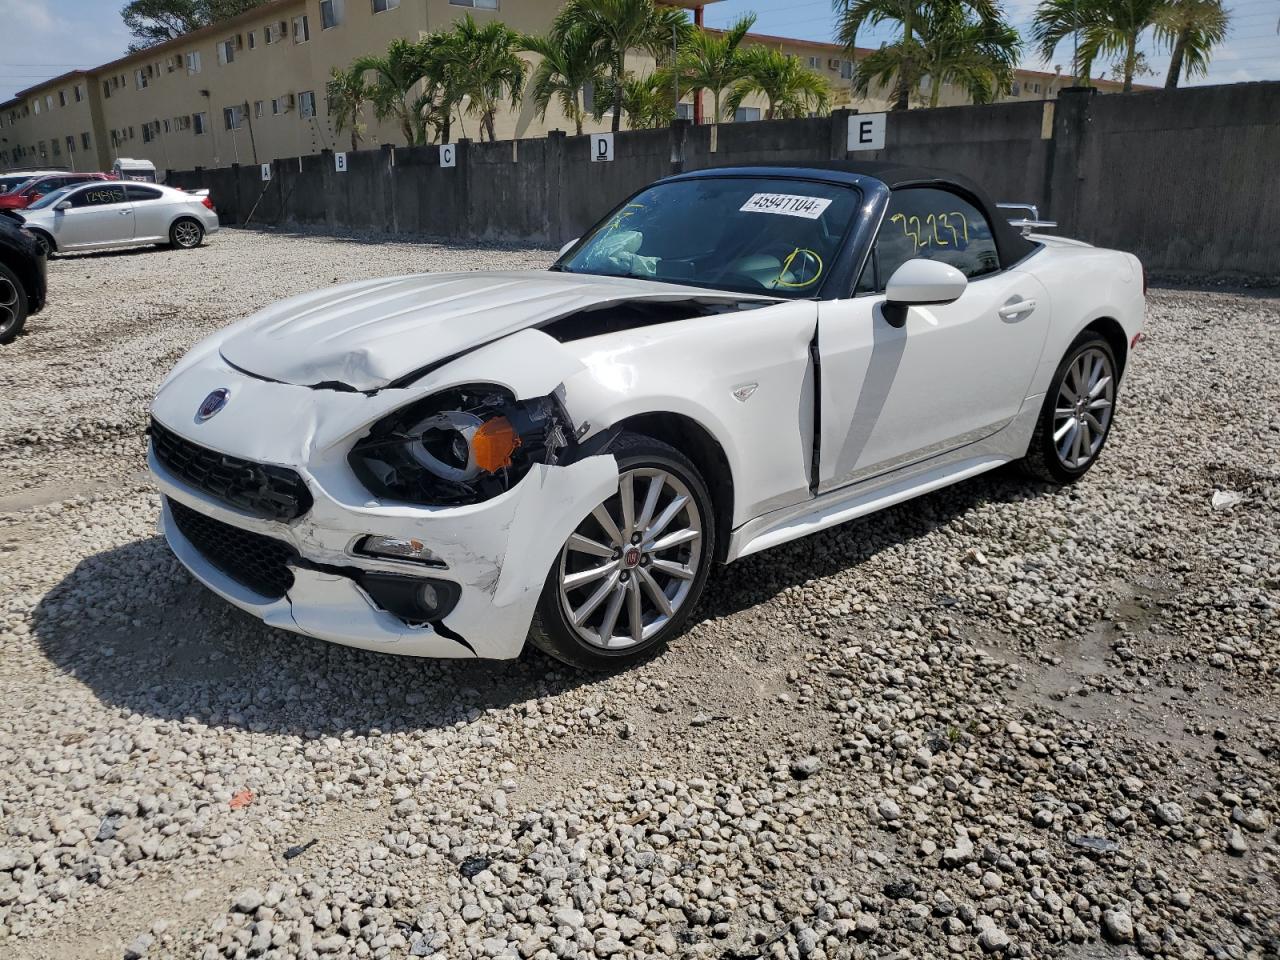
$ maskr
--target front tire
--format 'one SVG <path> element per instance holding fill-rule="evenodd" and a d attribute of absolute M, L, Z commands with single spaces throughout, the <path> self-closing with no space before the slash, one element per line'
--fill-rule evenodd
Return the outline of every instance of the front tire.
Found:
<path fill-rule="evenodd" d="M 51 237 L 41 230 L 33 230 L 31 233 L 39 245 L 46 259 L 51 259 L 56 253 L 55 245 Z"/>
<path fill-rule="evenodd" d="M 543 587 L 529 636 L 537 648 L 571 666 L 588 670 L 604 670 L 633 665 L 657 654 L 683 630 L 703 590 L 715 551 L 714 508 L 705 483 L 693 463 L 675 447 L 644 435 L 623 432 L 610 448 L 619 463 L 619 489 L 582 521 L 558 555 Z"/>
<path fill-rule="evenodd" d="M 1046 395 L 1026 456 L 1022 462 L 1023 470 L 1034 478 L 1057 484 L 1073 484 L 1090 469 L 1101 454 L 1113 422 L 1118 382 L 1118 368 L 1113 351 L 1106 339 L 1094 331 L 1085 331 L 1073 342 L 1056 371 Z"/>
<path fill-rule="evenodd" d="M 24 286 L 14 272 L 4 264 L 0 264 L 0 345 L 10 343 L 22 332 L 29 310 L 29 303 Z"/>
<path fill-rule="evenodd" d="M 170 230 L 170 243 L 173 248 L 180 249 L 193 249 L 200 246 L 203 241 L 204 231 L 202 224 L 191 218 L 183 218 L 174 222 Z"/>

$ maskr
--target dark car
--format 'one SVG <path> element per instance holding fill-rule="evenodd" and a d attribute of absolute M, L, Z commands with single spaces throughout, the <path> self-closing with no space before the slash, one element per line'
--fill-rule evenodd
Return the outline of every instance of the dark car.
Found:
<path fill-rule="evenodd" d="M 46 299 L 46 258 L 42 248 L 34 238 L 8 219 L 0 218 L 0 344 L 10 343 L 21 332 L 28 316 L 37 313 L 44 307 Z"/>
<path fill-rule="evenodd" d="M 44 196 L 65 187 L 96 180 L 109 180 L 108 175 L 101 173 L 61 173 L 41 176 L 24 183 L 6 193 L 0 193 L 0 210 L 17 210 L 26 208 Z"/>

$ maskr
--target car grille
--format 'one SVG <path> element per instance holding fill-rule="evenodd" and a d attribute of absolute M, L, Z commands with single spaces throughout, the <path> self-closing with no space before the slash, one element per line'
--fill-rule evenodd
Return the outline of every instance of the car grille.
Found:
<path fill-rule="evenodd" d="M 202 514 L 170 498 L 166 498 L 175 525 L 185 538 L 216 568 L 242 585 L 262 596 L 274 599 L 282 598 L 295 582 L 287 563 L 298 556 L 291 546 L 280 540 L 230 525 Z"/>
<path fill-rule="evenodd" d="M 156 459 L 171 473 L 188 485 L 222 502 L 259 518 L 276 521 L 288 521 L 304 515 L 312 508 L 313 500 L 302 478 L 292 469 L 258 463 L 214 451 L 187 440 L 152 419 L 150 433 Z"/>

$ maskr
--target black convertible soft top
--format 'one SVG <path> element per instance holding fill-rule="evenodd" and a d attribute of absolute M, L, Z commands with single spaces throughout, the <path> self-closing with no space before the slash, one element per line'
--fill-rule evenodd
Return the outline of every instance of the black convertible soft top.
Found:
<path fill-rule="evenodd" d="M 996 206 L 977 185 L 962 175 L 932 168 L 878 161 L 825 161 L 738 165 L 707 168 L 676 175 L 669 180 L 721 175 L 736 172 L 755 175 L 797 176 L 840 183 L 849 183 L 859 176 L 878 180 L 890 188 L 934 185 L 948 188 L 965 196 L 984 213 L 991 226 L 1002 265 L 1007 267 L 1032 253 L 1038 246 L 1009 223 L 1007 214 Z"/>

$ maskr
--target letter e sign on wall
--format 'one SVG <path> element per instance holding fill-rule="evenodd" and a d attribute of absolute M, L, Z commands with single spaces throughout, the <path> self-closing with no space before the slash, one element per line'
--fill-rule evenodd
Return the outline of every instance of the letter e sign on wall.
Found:
<path fill-rule="evenodd" d="M 851 152 L 860 151 L 880 150 L 884 148 L 887 116 L 886 112 L 874 114 L 856 114 L 849 117 L 847 150 Z"/>
<path fill-rule="evenodd" d="M 591 137 L 591 158 L 592 162 L 614 161 L 614 142 L 612 133 L 593 133 Z"/>

